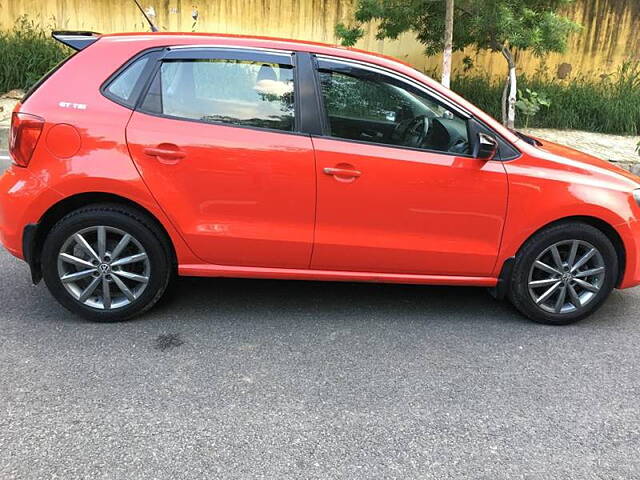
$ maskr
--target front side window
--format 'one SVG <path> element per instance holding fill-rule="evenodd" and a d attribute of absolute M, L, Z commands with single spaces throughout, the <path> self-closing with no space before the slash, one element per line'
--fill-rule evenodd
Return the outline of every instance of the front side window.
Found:
<path fill-rule="evenodd" d="M 340 138 L 378 143 L 387 145 L 416 148 L 462 154 L 470 153 L 466 120 L 456 115 L 429 97 L 422 91 L 384 75 L 368 71 L 351 69 L 348 73 L 327 69 L 322 69 L 319 74 L 323 98 L 331 136 Z"/>
<path fill-rule="evenodd" d="M 143 110 L 172 117 L 209 122 L 217 122 L 235 125 L 291 131 L 295 128 L 294 113 L 294 78 L 292 66 L 261 62 L 238 60 L 208 59 L 206 60 L 184 60 L 163 62 L 143 103 Z"/>

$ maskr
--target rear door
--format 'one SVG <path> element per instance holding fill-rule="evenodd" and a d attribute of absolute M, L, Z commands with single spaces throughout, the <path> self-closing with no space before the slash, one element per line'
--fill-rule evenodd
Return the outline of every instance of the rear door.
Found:
<path fill-rule="evenodd" d="M 189 246 L 205 262 L 224 265 L 299 268 L 308 268 L 312 250 L 316 194 L 314 154 L 310 137 L 299 133 L 296 103 L 298 98 L 293 53 L 209 48 L 177 48 L 168 50 L 157 68 L 146 96 L 128 124 L 127 137 L 130 152 L 146 183 L 161 206 L 181 232 Z"/>

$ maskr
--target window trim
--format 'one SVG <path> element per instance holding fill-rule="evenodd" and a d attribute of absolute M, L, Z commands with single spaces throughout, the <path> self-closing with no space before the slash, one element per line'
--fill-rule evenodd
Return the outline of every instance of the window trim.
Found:
<path fill-rule="evenodd" d="M 399 145 L 393 144 L 374 142 L 363 140 L 351 139 L 326 135 L 314 135 L 311 137 L 316 138 L 338 141 L 366 145 L 384 148 L 388 148 L 400 150 L 406 150 L 410 151 L 442 155 L 455 157 L 470 158 L 477 158 L 470 154 L 458 153 L 445 151 Z"/>
<path fill-rule="evenodd" d="M 147 76 L 145 83 L 138 96 L 134 109 L 137 112 L 156 117 L 215 126 L 222 126 L 286 134 L 309 135 L 301 131 L 300 126 L 299 78 L 296 63 L 296 52 L 290 51 L 279 51 L 275 53 L 262 51 L 254 52 L 262 49 L 211 46 L 207 47 L 186 45 L 175 47 L 163 47 L 164 53 L 155 60 L 152 71 Z M 293 71 L 294 83 L 294 125 L 292 130 L 284 130 L 280 129 L 236 124 L 217 121 L 207 121 L 176 116 L 151 111 L 141 108 L 155 78 L 165 61 L 170 62 L 196 60 L 217 60 L 240 60 L 262 62 L 266 62 L 283 65 L 290 65 Z"/>
<path fill-rule="evenodd" d="M 136 109 L 136 112 L 158 118 L 172 120 L 189 122 L 204 125 L 217 126 L 241 129 L 251 130 L 259 132 L 266 132 L 290 135 L 309 137 L 308 133 L 295 130 L 284 130 L 271 128 L 246 125 L 241 125 L 216 121 L 205 121 L 174 116 L 152 112 L 141 109 Z"/>
<path fill-rule="evenodd" d="M 255 51 L 247 49 L 241 49 L 233 47 L 224 48 L 216 47 L 207 48 L 199 47 L 193 47 L 178 49 L 168 47 L 161 60 L 166 61 L 193 60 L 233 60 L 263 62 L 293 66 L 293 58 L 294 52 L 273 52 Z"/>
<path fill-rule="evenodd" d="M 223 44 L 188 44 L 184 45 L 173 45 L 165 47 L 167 50 L 176 51 L 197 49 L 202 50 L 234 50 L 258 52 L 289 55 L 297 53 L 297 50 L 291 49 L 282 49 L 252 46 Z"/>
<path fill-rule="evenodd" d="M 471 153 L 474 145 L 477 140 L 472 133 L 472 122 L 477 123 L 492 135 L 512 153 L 505 158 L 497 158 L 493 160 L 503 162 L 515 160 L 521 156 L 522 152 L 514 145 L 480 119 L 430 87 L 408 76 L 388 68 L 357 60 L 327 55 L 313 55 L 315 60 L 315 71 L 316 83 L 320 98 L 323 129 L 322 135 L 315 135 L 323 138 L 391 148 L 402 149 L 462 157 L 475 158 L 472 154 L 459 154 L 428 149 L 373 142 L 364 140 L 347 139 L 328 135 L 328 117 L 324 104 L 324 100 L 321 90 L 319 75 L 320 69 L 333 69 L 332 64 L 341 65 L 343 69 L 348 68 L 361 68 L 385 76 L 389 76 L 402 83 L 408 84 L 425 93 L 437 103 L 464 118 L 467 122 L 468 139 Z M 323 62 L 329 67 L 322 67 Z M 335 70 L 340 71 L 340 66 Z"/>

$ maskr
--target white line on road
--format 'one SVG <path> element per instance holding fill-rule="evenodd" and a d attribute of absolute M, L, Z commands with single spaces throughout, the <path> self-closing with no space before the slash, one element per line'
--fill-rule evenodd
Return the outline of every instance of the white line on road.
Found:
<path fill-rule="evenodd" d="M 10 160 L 10 157 L 8 156 L 0 156 L 0 160 Z"/>

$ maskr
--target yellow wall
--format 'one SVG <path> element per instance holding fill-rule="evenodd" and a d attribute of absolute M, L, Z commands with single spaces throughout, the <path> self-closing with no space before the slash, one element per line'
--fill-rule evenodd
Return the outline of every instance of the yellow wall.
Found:
<path fill-rule="evenodd" d="M 334 27 L 337 22 L 349 20 L 353 7 L 353 0 L 140 0 L 144 7 L 152 6 L 156 13 L 156 22 L 164 31 L 192 31 L 192 8 L 197 7 L 199 18 L 195 31 L 264 35 L 313 40 L 334 43 Z M 578 0 L 566 13 L 586 28 L 571 38 L 568 52 L 562 55 L 554 54 L 547 56 L 546 63 L 550 73 L 555 74 L 558 64 L 565 62 L 571 64 L 573 75 L 594 75 L 613 71 L 627 58 L 640 60 L 640 0 Z M 132 0 L 0 0 L 0 28 L 9 28 L 20 15 L 27 14 L 33 19 L 52 28 L 96 30 L 100 32 L 145 31 L 147 27 Z M 431 70 L 439 66 L 439 58 L 426 58 L 421 47 L 409 34 L 396 41 L 380 41 L 375 39 L 375 29 L 369 28 L 367 35 L 359 43 L 357 47 L 394 56 L 409 62 L 421 70 Z M 464 55 L 472 56 L 476 66 L 475 71 L 480 69 L 495 75 L 503 75 L 504 61 L 500 55 L 470 51 L 455 54 L 454 68 L 461 69 L 461 60 Z M 540 60 L 527 54 L 519 56 L 518 63 L 521 71 L 533 72 L 540 66 Z"/>

